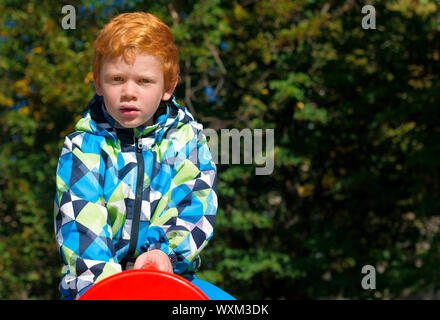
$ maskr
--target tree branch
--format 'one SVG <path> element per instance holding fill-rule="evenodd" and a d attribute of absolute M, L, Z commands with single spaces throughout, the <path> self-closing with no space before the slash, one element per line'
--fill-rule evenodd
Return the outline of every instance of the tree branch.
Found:
<path fill-rule="evenodd" d="M 189 109 L 191 113 L 195 116 L 195 112 L 191 99 L 192 92 L 191 87 L 190 67 L 190 58 L 186 56 L 185 60 L 185 64 L 186 74 L 184 78 L 185 80 L 185 102 Z"/>
<path fill-rule="evenodd" d="M 219 56 L 218 50 L 211 44 L 208 44 L 208 47 L 217 63 L 218 64 L 222 74 L 224 75 L 227 73 L 223 63 Z"/>
<path fill-rule="evenodd" d="M 177 12 L 174 7 L 170 2 L 168 5 L 168 8 L 172 17 L 173 17 L 173 26 L 177 26 L 179 23 L 179 17 Z"/>

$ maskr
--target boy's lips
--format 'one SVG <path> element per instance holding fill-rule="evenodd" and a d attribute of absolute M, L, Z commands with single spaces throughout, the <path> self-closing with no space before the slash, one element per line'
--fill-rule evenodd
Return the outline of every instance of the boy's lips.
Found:
<path fill-rule="evenodd" d="M 125 115 L 131 116 L 132 115 L 136 115 L 139 111 L 140 110 L 136 107 L 132 105 L 122 105 L 120 109 L 121 113 Z"/>

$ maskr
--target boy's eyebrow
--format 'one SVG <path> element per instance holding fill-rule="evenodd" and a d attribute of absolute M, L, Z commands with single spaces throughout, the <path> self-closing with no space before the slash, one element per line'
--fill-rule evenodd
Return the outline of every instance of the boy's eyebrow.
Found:
<path fill-rule="evenodd" d="M 151 73 L 147 72 L 149 71 L 146 71 L 142 72 L 137 72 L 134 74 L 136 78 L 137 77 L 142 77 L 154 79 L 155 77 L 156 79 L 155 74 Z M 106 77 L 110 77 L 115 76 L 124 75 L 125 73 L 121 71 L 117 70 L 109 70 L 111 71 L 104 72 L 104 74 Z"/>

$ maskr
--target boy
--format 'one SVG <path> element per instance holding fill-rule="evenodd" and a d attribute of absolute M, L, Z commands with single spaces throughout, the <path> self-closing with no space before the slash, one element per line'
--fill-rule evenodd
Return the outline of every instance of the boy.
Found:
<path fill-rule="evenodd" d="M 217 287 L 195 278 L 194 273 L 200 264 L 199 254 L 212 236 L 217 205 L 216 182 L 216 168 L 200 126 L 186 108 L 176 104 L 173 93 L 179 78 L 178 52 L 170 29 L 159 18 L 147 13 L 138 12 L 118 15 L 100 31 L 94 45 L 93 71 L 96 94 L 89 103 L 83 117 L 75 126 L 75 132 L 67 136 L 58 162 L 55 203 L 55 230 L 57 242 L 64 264 L 60 288 L 63 298 L 76 299 L 95 283 L 113 274 L 132 268 L 138 269 L 153 265 L 160 270 L 184 276 L 202 289 L 207 286 L 219 294 L 209 297 L 224 299 L 232 298 Z"/>

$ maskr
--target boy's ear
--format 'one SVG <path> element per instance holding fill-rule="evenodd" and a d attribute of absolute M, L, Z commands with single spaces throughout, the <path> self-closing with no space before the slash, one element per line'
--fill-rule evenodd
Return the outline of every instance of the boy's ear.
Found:
<path fill-rule="evenodd" d="M 164 101 L 168 101 L 171 97 L 177 85 L 177 81 L 178 82 L 177 80 L 170 88 L 169 90 L 165 91 L 162 97 L 163 102 Z"/>
<path fill-rule="evenodd" d="M 96 75 L 93 76 L 94 80 L 94 84 L 96 92 L 99 96 L 103 96 L 103 91 L 99 83 L 99 81 L 96 77 Z"/>

